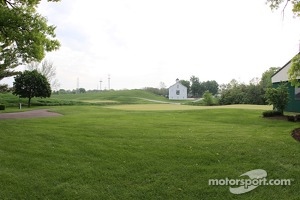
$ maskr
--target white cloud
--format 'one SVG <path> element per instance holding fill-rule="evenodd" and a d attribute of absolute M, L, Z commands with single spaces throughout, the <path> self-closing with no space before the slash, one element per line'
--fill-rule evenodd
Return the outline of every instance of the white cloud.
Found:
<path fill-rule="evenodd" d="M 173 85 L 175 78 L 188 79 L 193 75 L 199 77 L 200 81 L 215 80 L 220 83 L 225 83 L 234 78 L 244 82 L 260 75 L 271 66 L 282 66 L 297 52 L 300 33 L 299 19 L 294 19 L 290 12 L 291 8 L 287 8 L 284 21 L 280 11 L 272 12 L 263 0 L 242 1 L 238 0 L 226 1 L 221 0 L 207 1 L 191 0 L 187 1 L 175 0 L 151 0 L 146 1 L 134 0 L 91 0 L 87 1 L 77 0 L 64 0 L 58 3 L 51 3 L 44 1 L 39 9 L 41 13 L 48 17 L 49 23 L 57 25 L 57 36 L 62 44 L 61 50 L 47 54 L 47 58 L 54 62 L 57 68 L 58 77 L 62 88 L 71 89 L 76 87 L 77 76 L 80 80 L 80 86 L 89 89 L 96 89 L 100 79 L 104 80 L 102 87 L 107 87 L 107 75 L 111 74 L 111 85 L 113 89 L 130 88 L 140 88 L 148 86 L 157 87 L 162 80 L 168 86 Z"/>

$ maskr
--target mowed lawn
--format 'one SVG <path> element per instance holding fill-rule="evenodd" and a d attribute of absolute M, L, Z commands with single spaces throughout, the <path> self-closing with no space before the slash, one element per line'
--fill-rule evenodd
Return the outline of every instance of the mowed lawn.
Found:
<path fill-rule="evenodd" d="M 94 106 L 69 106 L 67 107 L 54 107 L 50 109 L 65 115 L 61 117 L 33 119 L 0 120 L 0 199 L 299 199 L 300 173 L 300 143 L 291 138 L 291 131 L 295 128 L 300 127 L 299 123 L 285 121 L 265 119 L 261 117 L 262 110 L 237 108 L 233 109 L 169 110 L 152 111 L 136 110 L 123 110 Z M 239 195 L 231 194 L 228 186 L 208 186 L 209 179 L 239 179 L 241 174 L 254 169 L 263 169 L 267 171 L 269 179 L 292 179 L 292 186 L 260 186 L 250 192 Z"/>
<path fill-rule="evenodd" d="M 221 109 L 219 108 L 226 109 L 233 109 L 231 108 L 238 109 L 242 109 L 263 110 L 272 110 L 272 106 L 268 105 L 251 105 L 243 104 L 231 105 L 211 106 L 201 106 L 183 105 L 175 103 L 171 103 L 173 104 L 126 104 L 118 105 L 106 106 L 106 108 L 110 108 L 122 110 L 126 110 L 145 111 L 153 111 L 180 110 L 195 110 L 202 109 L 200 110 L 207 109 Z"/>

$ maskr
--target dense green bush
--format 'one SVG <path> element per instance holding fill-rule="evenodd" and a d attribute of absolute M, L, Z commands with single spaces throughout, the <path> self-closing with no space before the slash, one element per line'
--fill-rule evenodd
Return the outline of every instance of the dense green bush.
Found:
<path fill-rule="evenodd" d="M 292 115 L 288 115 L 287 117 L 288 121 L 296 122 L 297 121 L 297 117 Z"/>
<path fill-rule="evenodd" d="M 268 103 L 271 105 L 273 105 L 274 108 L 279 111 L 283 114 L 284 110 L 286 106 L 289 101 L 289 94 L 287 86 L 285 83 L 281 83 L 277 88 L 268 88 L 266 91 L 266 96 L 265 94 Z"/>
<path fill-rule="evenodd" d="M 248 85 L 242 83 L 238 83 L 236 80 L 232 80 L 229 84 L 225 85 L 223 85 L 223 87 L 220 93 L 220 99 L 219 103 L 222 105 L 239 104 L 252 104 L 261 105 L 265 104 L 264 93 L 265 93 L 263 88 L 259 85 L 252 84 Z"/>
<path fill-rule="evenodd" d="M 211 94 L 208 90 L 204 92 L 203 97 L 203 101 L 206 106 L 210 106 L 213 105 L 213 97 L 212 92 Z"/>
<path fill-rule="evenodd" d="M 263 117 L 269 117 L 278 116 L 282 116 L 283 114 L 279 111 L 271 110 L 269 111 L 265 111 L 262 113 Z"/>
<path fill-rule="evenodd" d="M 1 104 L 0 105 L 0 110 L 5 110 L 5 105 Z"/>
<path fill-rule="evenodd" d="M 288 115 L 287 117 L 288 121 L 290 121 L 295 122 L 300 121 L 300 115 Z"/>

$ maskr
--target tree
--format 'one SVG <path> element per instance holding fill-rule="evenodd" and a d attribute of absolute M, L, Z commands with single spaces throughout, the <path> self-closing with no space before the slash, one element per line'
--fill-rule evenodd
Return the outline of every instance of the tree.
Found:
<path fill-rule="evenodd" d="M 207 89 L 213 96 L 214 95 L 218 93 L 219 86 L 218 83 L 214 80 L 210 81 L 206 81 L 201 83 L 201 84 L 206 92 Z"/>
<path fill-rule="evenodd" d="M 219 103 L 223 105 L 238 104 L 243 104 L 248 101 L 247 96 L 245 92 L 246 88 L 247 87 L 243 84 L 240 84 L 234 80 L 233 80 L 225 86 L 221 93 L 221 97 L 220 98 Z"/>
<path fill-rule="evenodd" d="M 257 84 L 251 83 L 248 85 L 241 83 L 240 83 L 233 79 L 226 85 L 222 85 L 221 96 L 219 102 L 219 103 L 224 105 L 233 104 L 265 104 L 265 100 L 264 95 L 265 91 L 263 89 L 260 84 Z"/>
<path fill-rule="evenodd" d="M 265 91 L 260 84 L 255 84 L 251 83 L 248 85 L 246 85 L 245 92 L 245 103 L 249 104 L 262 105 L 266 104 L 265 95 Z"/>
<path fill-rule="evenodd" d="M 17 95 L 21 98 L 28 98 L 28 107 L 30 107 L 31 103 L 31 99 L 34 97 L 39 97 L 43 98 L 50 97 L 51 95 L 51 88 L 47 78 L 36 70 L 31 71 L 25 70 L 24 72 L 17 75 L 13 84 L 13 95 Z"/>
<path fill-rule="evenodd" d="M 167 88 L 165 83 L 164 82 L 160 82 L 159 85 L 159 95 L 166 96 L 168 95 L 168 88 Z"/>
<path fill-rule="evenodd" d="M 272 87 L 272 83 L 271 78 L 275 73 L 277 71 L 281 68 L 278 67 L 271 67 L 263 73 L 261 79 L 259 83 L 261 86 L 261 87 L 265 89 L 270 88 Z"/>
<path fill-rule="evenodd" d="M 294 86 L 299 87 L 300 85 L 299 76 L 300 78 L 300 55 L 298 54 L 292 59 L 292 63 L 291 67 L 288 72 L 289 74 L 289 81 L 290 81 L 292 86 Z"/>
<path fill-rule="evenodd" d="M 273 11 L 273 9 L 278 9 L 279 7 L 283 5 L 282 11 L 284 15 L 284 12 L 288 4 L 292 4 L 292 12 L 298 17 L 300 17 L 300 0 L 267 0 L 267 3 Z M 299 78 L 300 74 L 300 56 L 298 53 L 292 60 L 292 65 L 288 72 L 289 80 L 290 84 L 294 86 L 300 86 L 300 82 L 298 78 Z"/>
<path fill-rule="evenodd" d="M 55 39 L 55 26 L 49 25 L 48 26 L 46 18 L 37 13 L 36 9 L 41 0 L 2 0 L 0 3 L 0 71 L 0 79 L 18 74 L 18 72 L 12 71 L 16 66 L 29 63 L 32 61 L 41 61 L 44 57 L 46 52 L 57 50 L 60 46 L 59 41 Z M 57 2 L 60 0 L 49 0 L 48 1 Z"/>
<path fill-rule="evenodd" d="M 85 88 L 79 88 L 78 91 L 79 89 L 79 93 L 86 93 L 86 92 Z"/>
<path fill-rule="evenodd" d="M 211 81 L 200 82 L 198 77 L 192 76 L 190 79 L 191 85 L 190 89 L 194 97 L 202 97 L 205 91 L 207 91 L 207 90 L 214 95 L 218 93 L 219 86 L 217 82 L 215 80 Z"/>
<path fill-rule="evenodd" d="M 211 94 L 208 90 L 204 92 L 203 97 L 203 101 L 206 106 L 210 106 L 213 105 L 213 97 L 212 92 Z"/>
<path fill-rule="evenodd" d="M 52 88 L 57 89 L 60 85 L 58 79 L 56 79 L 56 68 L 53 64 L 53 62 L 46 60 L 44 60 L 41 64 L 41 66 L 39 62 L 31 62 L 27 67 L 28 70 L 31 71 L 36 70 L 47 78 L 48 82 L 50 83 Z"/>
<path fill-rule="evenodd" d="M 206 90 L 204 84 L 203 84 L 200 82 L 198 77 L 192 76 L 190 79 L 191 85 L 190 89 L 193 96 L 194 97 L 201 97 L 205 91 Z"/>
<path fill-rule="evenodd" d="M 160 82 L 159 85 L 159 89 L 166 89 L 166 84 L 164 82 Z"/>
<path fill-rule="evenodd" d="M 187 87 L 187 94 L 191 93 L 190 92 L 190 87 L 191 89 L 190 82 L 191 81 L 185 80 L 180 80 L 179 82 L 186 87 Z"/>
<path fill-rule="evenodd" d="M 289 96 L 288 89 L 286 85 L 281 83 L 277 88 L 268 88 L 266 92 L 266 96 L 267 102 L 271 105 L 273 105 L 274 110 L 280 111 L 279 112 L 282 114 L 289 100 Z"/>
<path fill-rule="evenodd" d="M 277 9 L 281 6 L 283 6 L 283 14 L 284 14 L 285 9 L 289 3 L 291 3 L 293 8 L 292 9 L 293 13 L 297 16 L 299 17 L 300 15 L 300 0 L 267 0 L 266 2 L 270 7 L 273 11 L 273 9 Z"/>
<path fill-rule="evenodd" d="M 191 91 L 191 92 L 193 96 L 193 97 L 197 97 L 199 96 L 199 92 L 200 86 L 201 88 L 200 82 L 198 77 L 192 76 L 190 79 L 191 85 L 191 89 L 190 87 Z"/>
<path fill-rule="evenodd" d="M 0 87 L 0 93 L 10 92 L 11 91 L 11 87 L 10 89 L 7 84 L 1 84 Z"/>

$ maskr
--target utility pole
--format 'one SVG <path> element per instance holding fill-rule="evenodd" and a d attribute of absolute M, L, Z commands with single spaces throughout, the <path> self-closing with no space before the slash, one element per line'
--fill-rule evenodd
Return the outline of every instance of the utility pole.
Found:
<path fill-rule="evenodd" d="M 102 84 L 102 80 L 100 79 L 99 83 L 100 81 L 100 92 L 102 90 L 102 86 L 101 88 Z"/>

